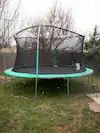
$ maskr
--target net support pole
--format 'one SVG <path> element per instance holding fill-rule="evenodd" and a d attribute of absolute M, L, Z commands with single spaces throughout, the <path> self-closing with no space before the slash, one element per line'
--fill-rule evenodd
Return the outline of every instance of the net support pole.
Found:
<path fill-rule="evenodd" d="M 24 66 L 26 66 L 26 43 L 24 46 L 24 56 L 23 54 L 24 58 Z"/>
<path fill-rule="evenodd" d="M 54 66 L 56 66 L 56 48 L 54 48 Z"/>
<path fill-rule="evenodd" d="M 39 40 L 40 30 L 40 26 L 39 26 L 37 38 L 37 44 L 36 57 L 36 74 L 38 77 L 38 70 L 39 58 Z"/>
<path fill-rule="evenodd" d="M 69 78 L 67 78 L 67 96 L 69 96 Z"/>
<path fill-rule="evenodd" d="M 38 31 L 37 40 L 37 44 L 36 57 L 36 76 L 37 76 L 35 83 L 35 100 L 37 97 L 37 91 L 38 81 L 37 77 L 38 78 L 38 73 L 39 61 L 39 42 L 40 30 L 41 26 L 39 26 Z"/>

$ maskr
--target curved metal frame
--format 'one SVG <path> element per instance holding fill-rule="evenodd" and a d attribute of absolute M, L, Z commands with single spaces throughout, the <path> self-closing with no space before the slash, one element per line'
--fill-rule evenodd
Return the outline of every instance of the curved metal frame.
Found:
<path fill-rule="evenodd" d="M 34 25 L 36 26 L 31 26 L 23 29 L 16 33 L 14 36 L 16 39 L 16 35 L 17 35 L 22 32 L 26 30 L 31 28 L 44 26 L 45 27 L 52 27 L 60 29 L 67 31 L 68 31 L 75 34 L 80 36 L 85 37 L 85 36 L 80 34 L 73 31 L 62 28 L 57 26 L 47 25 Z"/>

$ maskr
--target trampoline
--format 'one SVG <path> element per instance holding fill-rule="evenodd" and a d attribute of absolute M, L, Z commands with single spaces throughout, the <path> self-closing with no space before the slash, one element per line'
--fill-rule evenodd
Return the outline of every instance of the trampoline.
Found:
<path fill-rule="evenodd" d="M 4 71 L 4 73 L 10 76 L 26 78 L 34 78 L 36 79 L 35 90 L 35 97 L 37 97 L 37 80 L 40 78 L 67 78 L 68 80 L 67 85 L 68 91 L 69 93 L 69 78 L 73 78 L 78 77 L 90 75 L 93 73 L 93 70 L 85 67 L 85 57 L 83 51 L 84 36 L 69 30 L 58 27 L 47 25 L 36 25 L 38 26 L 34 26 L 26 28 L 22 30 L 15 34 L 14 38 L 15 38 L 17 46 L 17 53 L 14 67 L 8 69 Z"/>

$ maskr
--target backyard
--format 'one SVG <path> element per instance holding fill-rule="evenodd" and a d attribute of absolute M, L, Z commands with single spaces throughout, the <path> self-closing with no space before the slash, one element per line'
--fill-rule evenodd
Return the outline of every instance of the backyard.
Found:
<path fill-rule="evenodd" d="M 20 98 L 15 98 L 10 95 L 10 83 L 8 82 L 6 87 L 5 89 L 4 84 L 0 84 L 0 133 L 93 133 L 100 132 L 100 113 L 95 113 L 88 109 L 88 102 L 92 100 L 87 97 L 86 98 L 87 88 L 87 84 L 83 84 L 83 78 L 81 79 L 74 79 L 70 81 L 70 95 L 68 98 L 65 92 L 63 80 L 50 80 L 46 81 L 46 80 L 39 81 L 38 90 L 39 95 L 37 100 L 34 99 L 33 91 L 34 81 L 35 80 L 26 80 L 26 81 L 22 79 L 21 80 L 17 79 L 14 84 L 15 90 L 15 94 L 18 94 L 26 96 L 29 98 L 28 100 Z M 93 82 L 100 84 L 99 82 L 100 78 L 99 77 L 95 77 L 95 81 Z M 59 87 L 60 88 L 56 89 L 59 82 Z"/>

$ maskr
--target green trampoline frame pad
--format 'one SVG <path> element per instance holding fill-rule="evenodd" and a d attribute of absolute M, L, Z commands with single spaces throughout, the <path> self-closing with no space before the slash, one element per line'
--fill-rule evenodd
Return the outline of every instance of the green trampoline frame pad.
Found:
<path fill-rule="evenodd" d="M 47 79 L 52 78 L 75 78 L 85 76 L 90 75 L 94 73 L 93 69 L 88 68 L 87 67 L 85 72 L 78 73 L 68 74 L 34 74 L 24 73 L 20 73 L 12 71 L 13 68 L 8 68 L 10 69 L 6 69 L 4 72 L 5 74 L 10 76 L 24 78 L 38 78 L 42 79 L 49 78 Z"/>

